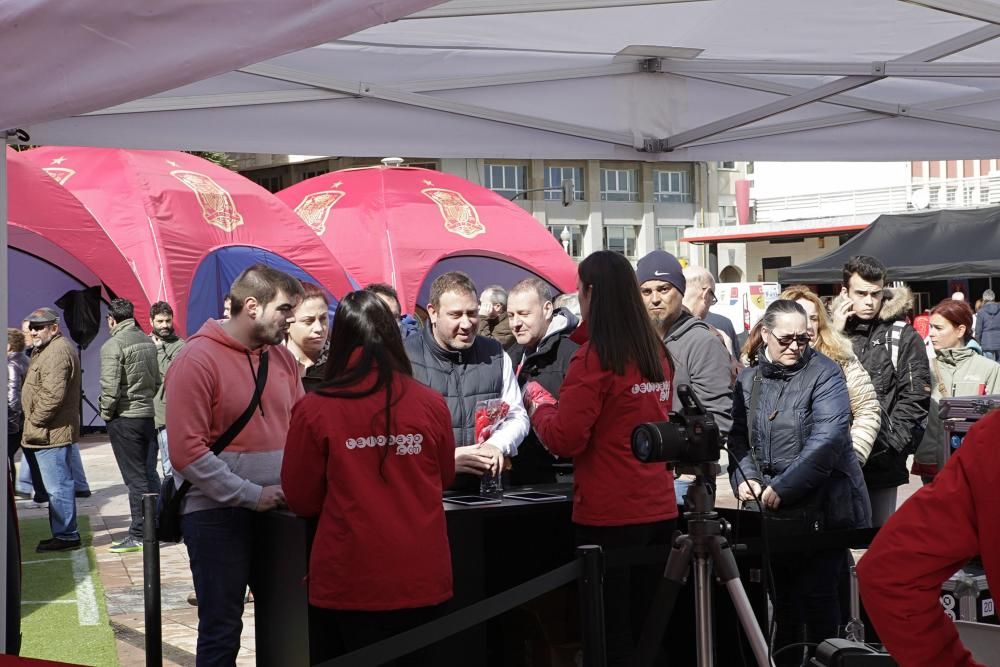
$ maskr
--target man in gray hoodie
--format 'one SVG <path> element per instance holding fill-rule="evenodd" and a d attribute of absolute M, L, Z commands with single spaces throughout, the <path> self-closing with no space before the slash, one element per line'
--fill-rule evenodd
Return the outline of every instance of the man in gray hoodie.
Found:
<path fill-rule="evenodd" d="M 640 292 L 654 326 L 663 339 L 674 365 L 674 408 L 680 407 L 676 388 L 683 383 L 689 385 L 706 410 L 715 420 L 723 439 L 727 436 L 732 424 L 732 397 L 733 389 L 730 356 L 720 339 L 713 334 L 707 324 L 694 316 L 682 305 L 686 284 L 681 265 L 672 254 L 656 249 L 639 260 L 636 271 Z M 675 486 L 680 501 L 690 481 L 682 477 Z"/>

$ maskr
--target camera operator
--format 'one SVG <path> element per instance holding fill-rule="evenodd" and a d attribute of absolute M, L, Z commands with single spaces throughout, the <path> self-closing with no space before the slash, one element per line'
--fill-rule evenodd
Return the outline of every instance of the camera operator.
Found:
<path fill-rule="evenodd" d="M 1000 458 L 996 440 L 1000 424 L 1000 411 L 985 416 L 969 430 L 961 445 L 930 484 L 922 488 L 906 501 L 881 529 L 857 568 L 864 606 L 885 646 L 901 667 L 935 667 L 942 665 L 961 667 L 981 667 L 961 643 L 955 624 L 948 619 L 940 602 L 941 584 L 976 555 L 980 555 L 989 581 L 995 586 L 1000 574 L 1000 514 L 995 510 Z"/>
<path fill-rule="evenodd" d="M 729 436 L 731 481 L 740 501 L 759 500 L 765 513 L 801 517 L 803 527 L 819 522 L 826 529 L 864 528 L 870 526 L 871 513 L 860 467 L 851 447 L 849 424 L 850 407 L 846 382 L 838 364 L 809 347 L 810 338 L 804 308 L 792 300 L 777 300 L 768 307 L 759 325 L 759 336 L 751 335 L 744 352 L 753 364 L 740 373 L 734 395 L 733 426 Z M 840 617 L 837 579 L 845 565 L 846 551 L 839 549 L 786 555 L 771 558 L 774 588 L 774 614 L 777 626 L 776 647 L 803 641 L 818 642 L 836 635 Z M 801 652 L 790 649 L 777 656 L 776 665 L 798 665 L 802 663 Z"/>
<path fill-rule="evenodd" d="M 631 454 L 631 431 L 641 423 L 666 421 L 672 398 L 672 370 L 667 352 L 645 313 L 632 267 L 624 257 L 608 250 L 590 254 L 579 266 L 579 294 L 582 316 L 590 338 L 571 358 L 558 403 L 536 382 L 529 382 L 525 391 L 536 435 L 553 454 L 573 457 L 575 470 L 573 519 L 576 544 L 597 544 L 607 550 L 669 543 L 678 511 L 673 488 L 673 476 L 664 465 L 644 465 Z M 607 569 L 604 586 L 608 665 L 632 665 L 636 641 L 662 570 L 662 565 Z"/>

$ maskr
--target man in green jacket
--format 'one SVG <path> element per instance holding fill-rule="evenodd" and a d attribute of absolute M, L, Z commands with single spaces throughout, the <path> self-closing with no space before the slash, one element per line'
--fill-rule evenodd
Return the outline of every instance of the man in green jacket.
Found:
<path fill-rule="evenodd" d="M 101 391 L 99 402 L 101 416 L 107 424 L 111 445 L 124 481 L 128 489 L 131 517 L 129 532 L 125 539 L 111 546 L 110 551 L 114 553 L 141 551 L 143 537 L 142 494 L 159 492 L 159 479 L 156 472 L 157 445 L 154 424 L 154 397 L 160 382 L 156 345 L 139 328 L 135 322 L 133 303 L 124 299 L 113 299 L 110 305 L 107 319 L 111 335 L 101 348 Z"/>
<path fill-rule="evenodd" d="M 151 339 L 156 346 L 158 363 L 159 378 L 154 399 L 154 421 L 162 468 L 164 477 L 172 475 L 172 467 L 170 462 L 165 417 L 165 390 L 163 381 L 169 366 L 186 342 L 176 334 L 173 327 L 173 310 L 167 302 L 159 301 L 152 305 L 150 311 Z"/>

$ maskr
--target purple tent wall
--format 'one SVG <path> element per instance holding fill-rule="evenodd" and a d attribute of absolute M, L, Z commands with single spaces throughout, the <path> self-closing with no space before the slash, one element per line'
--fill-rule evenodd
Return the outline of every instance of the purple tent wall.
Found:
<path fill-rule="evenodd" d="M 22 320 L 33 310 L 40 307 L 49 307 L 61 312 L 53 303 L 67 291 L 81 289 L 88 286 L 56 267 L 31 255 L 9 248 L 7 258 L 8 283 L 10 287 L 8 295 L 8 321 L 12 327 L 19 327 Z M 103 326 L 95 339 L 82 354 L 84 389 L 87 398 L 97 406 L 100 390 L 100 347 L 109 337 L 107 326 Z M 104 423 L 86 403 L 83 408 L 83 425 L 103 426 Z M 107 306 L 102 302 L 102 316 L 107 314 Z M 68 331 L 63 325 L 61 333 L 68 338 Z M 139 323 L 147 329 L 149 323 Z"/>
<path fill-rule="evenodd" d="M 429 293 L 432 282 L 439 276 L 450 271 L 463 271 L 471 277 L 480 293 L 487 285 L 498 284 L 508 289 L 520 280 L 530 277 L 540 277 L 530 271 L 514 264 L 499 259 L 477 256 L 457 256 L 443 259 L 433 266 L 423 281 L 418 295 L 417 304 L 425 308 L 429 300 Z M 552 290 L 553 296 L 559 295 L 562 291 L 546 282 Z"/>

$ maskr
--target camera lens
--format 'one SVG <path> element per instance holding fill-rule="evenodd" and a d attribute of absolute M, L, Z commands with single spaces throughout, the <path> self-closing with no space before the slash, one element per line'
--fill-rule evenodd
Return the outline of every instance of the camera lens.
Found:
<path fill-rule="evenodd" d="M 641 427 L 635 430 L 632 439 L 632 448 L 633 454 L 638 461 L 648 462 L 651 453 L 652 443 L 648 431 Z"/>

